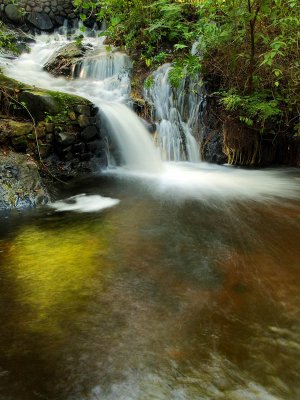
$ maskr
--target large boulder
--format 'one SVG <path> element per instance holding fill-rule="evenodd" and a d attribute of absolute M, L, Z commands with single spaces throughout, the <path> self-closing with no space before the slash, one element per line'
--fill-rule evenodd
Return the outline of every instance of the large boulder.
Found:
<path fill-rule="evenodd" d="M 32 91 L 22 91 L 19 98 L 20 102 L 24 103 L 31 114 L 35 119 L 40 120 L 44 119 L 46 113 L 55 115 L 60 112 L 60 108 L 55 98 L 46 92 Z"/>
<path fill-rule="evenodd" d="M 0 152 L 0 210 L 9 209 L 21 209 L 33 207 L 40 205 L 46 204 L 51 200 L 41 180 L 38 170 L 37 164 L 29 156 L 11 152 Z"/>
<path fill-rule="evenodd" d="M 92 47 L 89 45 L 84 45 L 75 42 L 71 42 L 60 49 L 52 55 L 52 56 L 45 65 L 44 69 L 50 73 L 55 76 L 64 76 L 71 77 L 73 70 L 74 66 L 79 62 L 87 51 L 91 50 Z"/>
<path fill-rule="evenodd" d="M 51 31 L 54 27 L 54 26 L 48 14 L 47 14 L 43 12 L 31 12 L 27 17 L 27 21 L 31 24 L 36 28 L 43 31 Z"/>
<path fill-rule="evenodd" d="M 14 4 L 8 4 L 5 8 L 5 13 L 8 19 L 13 22 L 18 24 L 19 22 L 20 24 L 23 20 L 23 15 L 20 9 L 21 8 Z"/>

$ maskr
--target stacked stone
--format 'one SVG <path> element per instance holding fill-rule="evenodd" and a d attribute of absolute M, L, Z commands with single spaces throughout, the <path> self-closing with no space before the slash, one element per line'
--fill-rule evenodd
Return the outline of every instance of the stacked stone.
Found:
<path fill-rule="evenodd" d="M 50 31 L 56 26 L 59 26 L 63 24 L 64 19 L 75 19 L 77 16 L 72 3 L 72 0 L 20 0 L 13 5 L 11 1 L 5 0 L 0 0 L 2 14 L 11 21 L 18 24 L 25 22 L 28 23 L 41 30 Z"/>
<path fill-rule="evenodd" d="M 58 15 L 62 17 L 71 18 L 69 19 L 75 18 L 74 9 L 73 4 L 72 6 L 72 1 L 68 0 L 21 0 L 20 5 L 28 12 L 44 12 L 51 17 Z"/>
<path fill-rule="evenodd" d="M 84 161 L 88 161 L 94 157 L 99 157 L 102 155 L 103 145 L 101 142 L 101 134 L 99 128 L 99 122 L 96 115 L 98 110 L 88 101 L 83 99 L 83 104 L 75 104 L 69 107 L 68 112 L 57 117 L 58 110 L 53 98 L 46 93 L 38 93 L 27 91 L 23 91 L 20 95 L 20 101 L 25 104 L 30 112 L 38 122 L 35 127 L 31 122 L 22 122 L 4 118 L 0 122 L 0 146 L 5 144 L 12 148 L 17 152 L 34 153 L 36 149 L 36 139 L 38 139 L 40 147 L 40 153 L 43 158 L 56 154 L 60 160 L 65 161 L 75 160 Z M 55 114 L 48 119 L 44 115 Z"/>

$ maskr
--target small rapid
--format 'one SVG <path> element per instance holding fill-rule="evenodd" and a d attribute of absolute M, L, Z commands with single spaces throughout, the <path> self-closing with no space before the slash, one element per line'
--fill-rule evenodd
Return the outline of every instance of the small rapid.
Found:
<path fill-rule="evenodd" d="M 287 174 L 281 169 L 259 170 L 246 170 L 225 166 L 209 165 L 200 161 L 199 153 L 199 144 L 201 140 L 201 111 L 205 103 L 205 96 L 201 86 L 195 81 L 185 78 L 178 89 L 171 88 L 168 77 L 172 67 L 167 63 L 153 73 L 154 81 L 153 86 L 146 91 L 146 97 L 152 101 L 155 108 L 154 116 L 158 126 L 157 130 L 160 153 L 142 122 L 130 108 L 130 76 L 131 62 L 128 56 L 105 45 L 103 37 L 99 37 L 98 32 L 89 31 L 84 34 L 83 43 L 89 44 L 93 48 L 74 66 L 72 80 L 61 77 L 56 78 L 42 69 L 55 52 L 74 39 L 65 27 L 54 33 L 36 36 L 36 41 L 31 47 L 30 53 L 26 53 L 16 60 L 8 60 L 4 68 L 5 74 L 12 78 L 37 87 L 74 94 L 87 98 L 99 108 L 102 129 L 118 147 L 117 160 L 108 152 L 108 169 L 101 172 L 123 178 L 137 180 L 145 187 L 160 197 L 191 198 L 201 201 L 205 199 L 229 199 L 233 198 L 263 200 L 273 200 L 277 198 L 297 198 L 299 194 L 299 182 L 296 174 Z M 81 33 L 80 27 L 71 34 Z M 198 89 L 194 90 L 195 84 Z"/>
<path fill-rule="evenodd" d="M 200 127 L 201 108 L 205 101 L 204 91 L 199 84 L 199 77 L 190 78 L 186 75 L 182 80 L 178 88 L 172 87 L 169 80 L 169 76 L 173 67 L 169 64 L 164 64 L 155 71 L 152 76 L 153 80 L 151 86 L 145 90 L 146 98 L 153 107 L 154 120 L 157 122 L 157 133 L 163 159 L 177 161 L 187 161 L 195 163 L 200 162 L 200 152 L 199 143 L 201 139 L 201 125 Z"/>
<path fill-rule="evenodd" d="M 100 111 L 100 116 L 107 128 L 108 135 L 114 139 L 118 145 L 122 161 L 126 168 L 151 172 L 159 172 L 162 168 L 162 163 L 148 132 L 139 119 L 127 105 L 130 95 L 130 75 L 131 64 L 128 56 L 104 45 L 104 38 L 92 31 L 92 35 L 85 34 L 83 42 L 92 45 L 92 49 L 83 60 L 74 65 L 73 72 L 73 79 L 68 79 L 61 77 L 55 78 L 42 68 L 56 52 L 70 42 L 71 38 L 68 34 L 68 30 L 63 28 L 51 35 L 44 34 L 36 37 L 36 42 L 31 47 L 30 53 L 26 53 L 16 60 L 8 62 L 4 69 L 7 76 L 25 83 L 46 89 L 63 92 L 80 96 L 90 100 Z M 80 29 L 74 32 L 80 33 Z"/>

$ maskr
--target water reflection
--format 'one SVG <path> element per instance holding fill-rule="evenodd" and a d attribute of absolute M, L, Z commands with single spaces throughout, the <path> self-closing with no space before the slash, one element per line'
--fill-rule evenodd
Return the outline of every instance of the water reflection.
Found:
<path fill-rule="evenodd" d="M 0 399 L 102 400 L 195 399 L 256 400 L 295 399 L 299 397 L 300 345 L 299 307 L 300 209 L 296 201 L 257 203 L 250 201 L 206 204 L 191 199 L 179 204 L 159 200 L 133 182 L 105 178 L 101 183 L 101 195 L 122 199 L 117 207 L 93 214 L 34 212 L 22 221 L 18 219 L 10 237 L 1 239 L 1 316 Z M 97 193 L 99 182 L 95 177 L 94 187 L 89 181 L 90 191 Z M 81 192 L 86 189 L 82 183 Z"/>

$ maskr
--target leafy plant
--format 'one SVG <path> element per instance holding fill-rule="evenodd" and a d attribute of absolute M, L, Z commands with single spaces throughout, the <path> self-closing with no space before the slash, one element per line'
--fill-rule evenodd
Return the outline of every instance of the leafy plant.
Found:
<path fill-rule="evenodd" d="M 123 46 L 132 56 L 137 64 L 150 69 L 166 62 L 172 62 L 173 67 L 168 77 L 173 87 L 178 87 L 185 75 L 193 75 L 200 72 L 210 89 L 219 96 L 221 105 L 243 123 L 261 131 L 266 130 L 279 133 L 294 132 L 299 123 L 300 105 L 300 3 L 296 0 L 176 0 L 88 0 L 74 0 L 74 4 L 81 13 L 83 21 L 92 13 L 96 13 L 100 21 L 106 20 L 109 28 L 103 33 L 111 44 Z M 197 39 L 197 55 L 191 55 L 190 50 Z M 151 81 L 146 80 L 145 85 L 150 85 Z"/>

